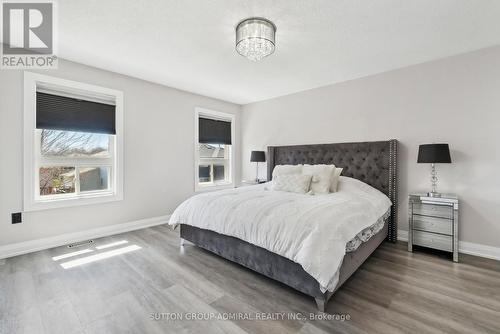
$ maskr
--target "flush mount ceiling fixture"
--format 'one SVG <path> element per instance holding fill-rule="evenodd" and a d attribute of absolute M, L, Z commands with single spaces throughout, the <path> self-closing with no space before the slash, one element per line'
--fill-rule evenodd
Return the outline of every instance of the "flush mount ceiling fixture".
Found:
<path fill-rule="evenodd" d="M 263 18 L 254 17 L 243 20 L 236 26 L 236 51 L 241 55 L 253 61 L 258 61 L 273 53 L 275 49 L 275 40 L 276 26 L 270 21 Z"/>

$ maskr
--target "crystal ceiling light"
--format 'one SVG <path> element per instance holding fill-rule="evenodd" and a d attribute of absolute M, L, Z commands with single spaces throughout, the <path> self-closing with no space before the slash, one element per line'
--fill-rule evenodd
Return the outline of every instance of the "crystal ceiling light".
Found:
<path fill-rule="evenodd" d="M 241 55 L 253 61 L 258 61 L 274 52 L 275 48 L 275 40 L 276 26 L 270 21 L 266 19 L 253 17 L 255 18 L 249 18 L 242 21 L 236 26 L 236 51 Z"/>

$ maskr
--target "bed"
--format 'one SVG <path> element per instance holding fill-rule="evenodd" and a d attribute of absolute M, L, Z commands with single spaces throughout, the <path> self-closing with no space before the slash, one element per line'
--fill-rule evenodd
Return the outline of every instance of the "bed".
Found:
<path fill-rule="evenodd" d="M 370 192 L 375 188 L 390 200 L 387 213 L 380 216 L 379 223 L 382 227 L 367 240 L 360 243 L 354 251 L 343 253 L 340 262 L 335 262 L 335 254 L 340 253 L 338 247 L 334 248 L 334 243 L 342 241 L 336 240 L 331 244 L 321 244 L 313 247 L 320 248 L 323 253 L 311 253 L 322 255 L 311 259 L 299 261 L 300 254 L 289 255 L 283 251 L 270 251 L 271 247 L 260 247 L 258 242 L 249 238 L 235 237 L 239 234 L 226 232 L 220 233 L 210 225 L 195 224 L 197 218 L 196 213 L 205 210 L 203 206 L 191 210 L 191 223 L 186 219 L 182 219 L 177 215 L 173 224 L 180 225 L 180 233 L 181 241 L 186 240 L 200 247 L 287 285 L 314 298 L 319 310 L 324 312 L 326 304 L 331 297 L 384 240 L 395 242 L 397 237 L 397 140 L 387 141 L 308 145 L 280 146 L 268 146 L 268 179 L 270 179 L 275 165 L 320 164 L 333 164 L 343 168 L 342 175 L 346 181 L 352 179 L 361 181 L 371 187 L 365 191 Z M 220 194 L 227 201 L 231 201 L 235 198 L 242 198 L 234 207 L 240 207 L 260 198 L 278 201 L 282 198 L 270 192 L 264 192 L 256 189 L 241 191 L 226 191 Z M 317 257 L 325 264 L 331 263 L 332 267 L 337 265 L 334 278 L 324 281 L 322 274 L 306 264 L 315 262 Z M 365 194 L 344 192 L 351 195 L 350 201 L 354 203 L 356 198 L 364 199 Z M 244 219 L 241 215 L 237 217 L 231 217 L 233 223 L 225 225 L 232 226 Z M 202 195 L 213 197 L 204 199 L 214 203 L 215 195 Z M 332 252 L 330 257 L 325 255 L 325 250 Z M 379 215 L 382 211 L 375 212 L 375 208 L 373 214 Z M 323 233 L 315 232 L 320 236 L 325 234 L 323 229 Z M 289 225 L 293 226 L 291 215 Z M 361 207 L 352 206 L 359 211 Z M 313 201 L 304 197 L 304 201 Z M 270 224 L 268 216 L 266 226 Z M 230 217 L 227 213 L 224 219 Z M 372 226 L 367 224 L 358 226 Z"/>

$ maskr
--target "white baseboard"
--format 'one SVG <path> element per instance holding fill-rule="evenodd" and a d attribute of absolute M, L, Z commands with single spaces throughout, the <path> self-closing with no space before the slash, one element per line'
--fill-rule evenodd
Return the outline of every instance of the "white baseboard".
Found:
<path fill-rule="evenodd" d="M 398 233 L 397 238 L 399 241 L 403 241 L 407 242 L 408 240 L 408 231 L 404 230 L 399 230 L 398 228 Z"/>
<path fill-rule="evenodd" d="M 166 215 L 164 216 L 154 217 L 130 222 L 118 224 L 72 233 L 69 233 L 51 237 L 33 240 L 0 246 L 0 259 L 6 258 L 42 250 L 47 249 L 85 240 L 103 237 L 135 230 L 167 223 L 171 215 Z"/>
<path fill-rule="evenodd" d="M 459 241 L 459 253 L 462 253 L 476 256 L 486 258 L 497 260 L 500 260 L 500 248 L 491 246 L 474 243 L 462 241 Z M 398 240 L 408 242 L 408 231 L 402 230 L 398 230 Z"/>

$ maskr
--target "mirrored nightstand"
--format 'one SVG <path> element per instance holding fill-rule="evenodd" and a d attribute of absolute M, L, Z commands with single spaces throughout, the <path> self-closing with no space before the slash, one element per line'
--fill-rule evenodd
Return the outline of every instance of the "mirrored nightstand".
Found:
<path fill-rule="evenodd" d="M 412 252 L 414 245 L 422 246 L 449 252 L 453 253 L 453 261 L 458 263 L 458 211 L 459 203 L 457 195 L 443 194 L 442 197 L 429 197 L 425 194 L 411 194 L 409 197 L 409 223 L 408 246 L 408 251 Z"/>

